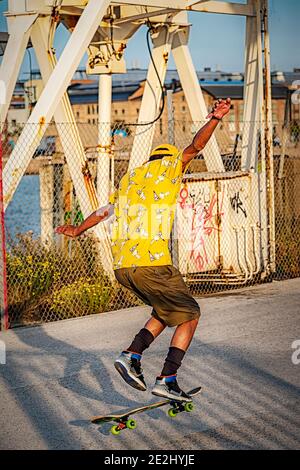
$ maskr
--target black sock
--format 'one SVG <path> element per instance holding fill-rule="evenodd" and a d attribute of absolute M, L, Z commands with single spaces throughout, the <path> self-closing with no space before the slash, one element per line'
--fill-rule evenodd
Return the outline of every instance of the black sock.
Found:
<path fill-rule="evenodd" d="M 140 330 L 140 331 L 135 337 L 133 341 L 127 350 L 128 351 L 139 354 L 142 354 L 144 350 L 148 348 L 152 342 L 153 342 L 154 338 L 153 334 L 148 330 L 144 328 Z"/>
<path fill-rule="evenodd" d="M 165 361 L 163 369 L 162 368 L 161 376 L 166 376 L 175 375 L 181 364 L 185 354 L 185 351 L 180 349 L 176 347 L 170 347 L 169 350 L 168 354 Z"/>

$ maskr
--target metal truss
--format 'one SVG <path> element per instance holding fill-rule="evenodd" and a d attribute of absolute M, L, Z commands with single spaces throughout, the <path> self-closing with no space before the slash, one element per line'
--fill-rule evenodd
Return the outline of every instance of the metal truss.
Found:
<path fill-rule="evenodd" d="M 111 189 L 109 182 L 110 115 L 111 97 L 111 74 L 125 71 L 123 52 L 127 43 L 141 25 L 146 24 L 150 20 L 155 29 L 152 33 L 153 55 L 161 82 L 164 83 L 169 57 L 172 52 L 192 118 L 195 123 L 204 120 L 207 112 L 202 93 L 189 50 L 188 41 L 190 26 L 187 16 L 187 11 L 245 16 L 247 22 L 245 44 L 245 80 L 244 95 L 245 103 L 244 120 L 253 122 L 243 134 L 242 153 L 242 171 L 258 170 L 258 162 L 260 166 L 261 192 L 260 196 L 262 229 L 266 235 L 261 247 L 264 268 L 268 265 L 274 266 L 274 215 L 272 186 L 273 164 L 270 146 L 272 131 L 269 49 L 267 22 L 268 5 L 267 0 L 248 0 L 246 4 L 208 0 L 130 0 L 126 1 L 92 0 L 9 0 L 9 10 L 6 14 L 9 36 L 8 42 L 0 69 L 0 77 L 6 88 L 6 103 L 0 106 L 0 122 L 4 123 L 27 45 L 31 39 L 42 74 L 44 89 L 29 118 L 4 169 L 3 175 L 4 206 L 8 205 L 51 120 L 72 123 L 73 147 L 65 152 L 78 198 L 85 214 L 96 208 L 99 203 L 104 203 Z M 99 87 L 100 104 L 99 115 L 99 135 L 104 135 L 103 130 L 106 126 L 106 138 L 99 143 L 99 156 L 98 173 L 101 177 L 101 200 L 88 174 L 88 166 L 66 90 L 85 52 L 88 52 L 87 71 L 100 74 Z M 138 121 L 142 123 L 152 121 L 157 114 L 161 95 L 161 88 L 153 67 L 150 63 Z M 51 23 L 61 21 L 72 33 L 57 63 L 50 44 Z M 143 150 L 138 131 L 134 140 L 130 163 L 131 167 L 144 161 L 152 145 L 153 126 L 148 126 L 143 135 Z M 225 172 L 216 140 L 212 138 L 204 154 L 208 171 Z M 261 162 L 257 161 L 259 144 L 261 148 Z M 108 34 L 113 28 L 114 40 Z M 64 136 L 60 137 L 64 148 Z"/>

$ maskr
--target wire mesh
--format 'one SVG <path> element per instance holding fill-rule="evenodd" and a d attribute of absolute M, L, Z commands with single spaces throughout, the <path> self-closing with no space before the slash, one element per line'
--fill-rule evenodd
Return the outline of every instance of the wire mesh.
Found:
<path fill-rule="evenodd" d="M 55 227 L 65 223 L 77 225 L 92 211 L 107 201 L 108 195 L 116 188 L 127 170 L 137 134 L 140 147 L 135 148 L 135 160 L 131 161 L 131 165 L 141 164 L 148 159 L 147 133 L 153 132 L 152 147 L 167 141 L 181 149 L 189 144 L 201 123 L 177 121 L 170 122 L 160 121 L 150 129 L 119 122 L 112 126 L 92 124 L 50 124 L 38 145 L 33 145 L 38 135 L 39 125 L 26 125 L 4 130 L 2 138 L 4 174 L 18 175 L 20 160 L 26 169 L 12 198 L 7 190 L 4 203 L 8 204 L 5 216 L 9 326 L 64 319 L 139 305 L 140 301 L 119 285 L 111 274 L 109 241 L 105 238 L 109 228 L 108 222 L 105 230 L 90 230 L 79 238 L 69 239 L 55 233 Z M 251 123 L 236 123 L 224 122 L 217 130 L 216 137 L 226 172 L 216 174 L 208 173 L 203 155 L 198 156 L 189 167 L 178 198 L 176 221 L 170 244 L 173 260 L 185 277 L 190 288 L 195 295 L 203 295 L 260 281 L 267 278 L 285 279 L 300 276 L 300 124 L 296 122 L 289 125 L 277 125 L 277 133 L 273 140 L 276 238 L 276 268 L 273 274 L 268 267 L 268 226 L 260 196 L 264 179 L 260 163 L 259 148 L 255 167 L 249 173 L 241 171 L 242 135 Z M 21 133 L 23 145 L 19 145 Z M 171 134 L 174 142 L 168 141 Z"/>
<path fill-rule="evenodd" d="M 3 188 L 2 171 L 3 161 L 2 144 L 0 140 L 0 221 L 1 219 L 0 226 L 0 329 L 3 330 L 7 329 L 8 325 L 8 316 L 7 293 L 7 286 L 6 263 L 6 250 L 5 241 L 4 218 L 3 193 Z"/>

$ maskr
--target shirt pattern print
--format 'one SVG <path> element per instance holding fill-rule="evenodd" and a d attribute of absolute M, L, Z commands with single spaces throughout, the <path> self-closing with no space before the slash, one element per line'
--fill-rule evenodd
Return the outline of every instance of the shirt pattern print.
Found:
<path fill-rule="evenodd" d="M 172 261 L 168 246 L 175 214 L 177 197 L 179 192 L 183 174 L 182 167 L 182 151 L 170 156 L 149 162 L 126 173 L 120 182 L 119 188 L 110 197 L 109 202 L 114 205 L 115 220 L 112 226 L 112 251 L 114 263 L 114 269 L 119 269 L 125 267 L 171 265 Z"/>

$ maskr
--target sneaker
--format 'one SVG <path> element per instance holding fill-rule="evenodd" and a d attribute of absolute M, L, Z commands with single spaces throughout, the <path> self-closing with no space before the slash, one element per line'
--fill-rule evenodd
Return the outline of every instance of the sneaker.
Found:
<path fill-rule="evenodd" d="M 192 398 L 182 390 L 180 388 L 177 382 L 177 376 L 171 376 L 169 377 L 157 377 L 156 382 L 152 390 L 152 394 L 170 399 L 174 399 L 174 400 L 183 402 L 192 400 Z"/>
<path fill-rule="evenodd" d="M 133 358 L 134 354 L 126 351 L 123 351 L 119 357 L 115 361 L 114 365 L 116 369 L 127 383 L 134 388 L 139 390 L 146 391 L 147 387 L 142 373 L 141 361 L 134 357 Z"/>

